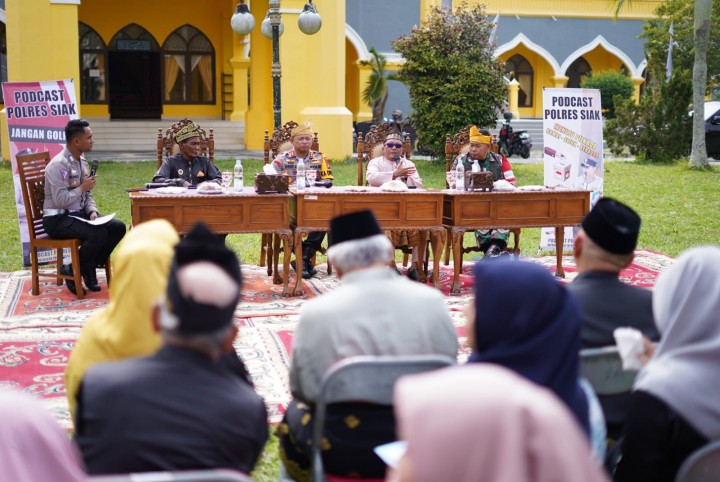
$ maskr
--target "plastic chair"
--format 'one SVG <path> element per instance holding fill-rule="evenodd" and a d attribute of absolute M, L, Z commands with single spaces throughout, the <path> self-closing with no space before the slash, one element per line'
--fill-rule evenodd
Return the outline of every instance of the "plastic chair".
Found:
<path fill-rule="evenodd" d="M 359 356 L 346 358 L 332 365 L 324 375 L 316 402 L 313 420 L 312 454 L 313 478 L 315 482 L 325 481 L 320 445 L 328 405 L 343 402 L 359 402 L 386 405 L 392 405 L 394 384 L 399 377 L 445 367 L 455 364 L 455 360 L 441 355 L 413 355 L 411 356 Z"/>
<path fill-rule="evenodd" d="M 675 478 L 675 482 L 716 482 L 720 481 L 720 441 L 715 441 L 709 443 L 692 453 L 684 462 L 681 466 Z"/>
<path fill-rule="evenodd" d="M 16 158 L 26 215 L 30 240 L 32 295 L 39 296 L 39 277 L 54 277 L 58 286 L 62 285 L 64 279 L 74 280 L 76 286 L 78 299 L 84 299 L 80 266 L 79 249 L 82 243 L 81 239 L 52 239 L 45 231 L 43 224 L 43 206 L 45 198 L 45 169 L 50 160 L 49 153 L 47 151 L 38 153 L 19 155 Z M 55 250 L 56 274 L 40 274 L 39 268 L 38 250 L 42 248 Z M 69 249 L 73 268 L 73 275 L 64 275 L 59 272 L 63 262 L 63 252 L 65 248 Z M 105 263 L 107 285 L 111 283 L 111 267 L 109 257 Z"/>
<path fill-rule="evenodd" d="M 184 118 L 166 129 L 163 135 L 163 128 L 158 128 L 157 143 L 157 168 L 159 169 L 165 157 L 174 155 L 174 149 L 177 144 L 175 140 L 175 134 L 192 121 L 188 118 Z M 214 140 L 213 129 L 209 129 L 209 134 L 196 123 L 200 135 L 201 147 L 201 155 L 207 157 L 214 164 Z"/>
<path fill-rule="evenodd" d="M 247 474 L 229 469 L 206 469 L 202 470 L 174 471 L 136 473 L 116 475 L 100 475 L 87 477 L 88 482 L 251 482 L 252 480 Z"/>
<path fill-rule="evenodd" d="M 632 391 L 633 386 L 637 372 L 623 370 L 622 363 L 617 347 L 613 346 L 584 349 L 580 351 L 580 367 L 581 375 L 588 380 L 596 394 L 600 396 L 628 393 Z"/>

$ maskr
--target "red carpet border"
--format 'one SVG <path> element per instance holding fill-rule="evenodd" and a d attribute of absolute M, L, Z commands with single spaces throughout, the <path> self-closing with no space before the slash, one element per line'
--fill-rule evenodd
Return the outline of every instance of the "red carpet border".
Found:
<path fill-rule="evenodd" d="M 65 396 L 63 374 L 68 357 L 86 319 L 97 309 L 107 304 L 108 297 L 104 274 L 98 272 L 103 290 L 97 293 L 88 293 L 85 299 L 79 301 L 62 286 L 56 286 L 53 279 L 41 279 L 41 296 L 32 296 L 29 270 L 0 274 L 0 386 L 23 390 L 41 398 L 63 427 L 71 429 Z M 281 285 L 274 285 L 265 268 L 243 265 L 242 270 L 244 279 L 243 298 L 236 311 L 235 319 L 240 328 L 240 334 L 234 346 L 247 365 L 258 391 L 266 401 L 270 423 L 278 422 L 289 399 L 287 368 L 290 360 L 293 336 L 298 320 L 299 309 L 304 301 L 334 289 L 339 283 L 335 276 L 328 276 L 325 265 L 318 265 L 319 275 L 304 284 L 306 295 L 296 298 L 283 298 Z M 440 273 L 441 284 L 451 316 L 456 327 L 461 347 L 458 360 L 464 362 L 469 354 L 465 337 L 464 320 L 461 310 L 471 297 L 473 286 L 471 262 L 465 262 L 461 276 L 462 287 L 460 296 L 448 296 L 453 276 L 452 266 L 442 266 Z M 638 251 L 632 265 L 620 274 L 625 283 L 651 289 L 658 275 L 672 263 L 674 258 L 648 251 Z M 577 274 L 571 255 L 563 258 L 567 283 Z M 555 255 L 529 259 L 548 267 L 552 273 L 555 269 Z M 290 279 L 294 283 L 294 271 Z"/>

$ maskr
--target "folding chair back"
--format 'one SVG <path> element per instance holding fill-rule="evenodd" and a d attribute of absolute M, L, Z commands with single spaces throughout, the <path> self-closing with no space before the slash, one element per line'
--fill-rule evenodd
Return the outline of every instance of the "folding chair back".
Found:
<path fill-rule="evenodd" d="M 316 403 L 313 421 L 312 456 L 313 466 L 313 480 L 319 482 L 324 480 L 320 443 L 323 432 L 328 404 L 350 402 L 362 402 L 383 405 L 392 405 L 394 384 L 400 376 L 428 371 L 453 365 L 456 361 L 443 355 L 415 355 L 413 356 L 359 356 L 347 358 L 336 363 L 328 369 L 323 378 Z"/>
<path fill-rule="evenodd" d="M 697 450 L 687 458 L 680 468 L 674 482 L 717 482 L 720 478 L 720 441 L 715 441 L 709 443 Z"/>
<path fill-rule="evenodd" d="M 88 482 L 250 482 L 253 480 L 247 475 L 237 471 L 226 469 L 207 469 L 203 470 L 173 471 L 137 473 L 115 475 L 101 475 L 88 477 Z"/>
<path fill-rule="evenodd" d="M 613 346 L 583 349 L 580 353 L 580 365 L 581 375 L 587 379 L 593 388 L 596 394 L 600 396 L 609 395 L 616 395 L 631 392 L 637 371 L 623 371 L 622 362 L 617 347 Z"/>

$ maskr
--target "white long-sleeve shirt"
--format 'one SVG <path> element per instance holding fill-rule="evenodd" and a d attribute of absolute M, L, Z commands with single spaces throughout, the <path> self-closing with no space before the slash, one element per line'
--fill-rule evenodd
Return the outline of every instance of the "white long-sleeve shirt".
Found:
<path fill-rule="evenodd" d="M 416 167 L 413 162 L 404 158 L 397 162 L 387 159 L 382 156 L 373 159 L 368 162 L 366 173 L 366 181 L 371 186 L 378 187 L 387 182 L 393 180 L 393 172 L 399 167 Z M 401 178 L 402 181 L 410 185 L 414 185 L 418 188 L 422 188 L 423 184 L 422 179 L 416 170 L 414 173 L 406 178 Z"/>

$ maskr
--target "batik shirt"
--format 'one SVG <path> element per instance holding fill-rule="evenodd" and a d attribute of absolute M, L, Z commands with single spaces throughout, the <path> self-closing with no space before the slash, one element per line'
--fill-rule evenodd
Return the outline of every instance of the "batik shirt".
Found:
<path fill-rule="evenodd" d="M 493 181 L 503 179 L 511 183 L 517 182 L 510 164 L 506 157 L 490 151 L 484 160 L 478 160 L 481 170 L 486 171 L 490 171 L 493 175 Z M 468 153 L 457 156 L 450 170 L 454 171 L 457 165 L 458 160 L 462 160 L 466 173 L 472 170 L 473 161 Z"/>
<path fill-rule="evenodd" d="M 291 182 L 295 182 L 297 171 L 297 164 L 299 160 L 294 149 L 292 149 L 281 153 L 273 160 L 272 164 L 276 172 L 280 174 L 288 174 L 291 178 Z M 307 156 L 303 160 L 306 170 L 313 169 L 319 171 L 319 179 L 330 180 L 334 180 L 329 161 L 321 152 L 310 150 Z"/>

